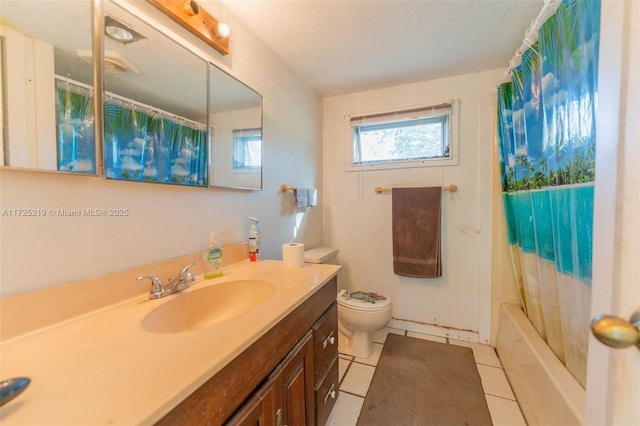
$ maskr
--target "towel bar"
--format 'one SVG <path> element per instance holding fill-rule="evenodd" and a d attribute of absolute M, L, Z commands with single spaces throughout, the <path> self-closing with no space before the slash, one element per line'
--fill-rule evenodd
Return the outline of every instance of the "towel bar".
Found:
<path fill-rule="evenodd" d="M 282 184 L 280 188 L 281 192 L 285 192 L 289 190 L 295 190 L 298 188 L 294 186 L 289 186 L 285 184 Z"/>
<path fill-rule="evenodd" d="M 375 192 L 379 194 L 383 192 L 388 192 L 392 191 L 393 188 L 381 187 L 375 187 Z M 452 185 L 444 186 L 443 185 L 442 190 L 447 190 L 452 192 L 456 192 L 458 188 L 457 185 L 453 184 Z"/>

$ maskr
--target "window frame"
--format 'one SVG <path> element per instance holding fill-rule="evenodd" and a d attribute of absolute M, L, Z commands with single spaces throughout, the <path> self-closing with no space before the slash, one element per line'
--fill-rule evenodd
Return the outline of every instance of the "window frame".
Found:
<path fill-rule="evenodd" d="M 459 100 L 451 100 L 450 103 L 441 104 L 388 112 L 355 116 L 347 116 L 350 136 L 346 152 L 345 171 L 359 171 L 429 167 L 459 165 Z M 434 157 L 357 162 L 357 143 L 356 136 L 358 123 L 365 123 L 371 126 L 379 125 L 382 127 L 386 125 L 393 129 L 393 122 L 408 122 L 413 119 L 422 120 L 427 120 L 433 117 L 441 117 L 447 115 L 448 125 L 445 131 L 449 139 L 449 155 L 445 157 Z"/>
<path fill-rule="evenodd" d="M 233 173 L 249 172 L 254 173 L 262 168 L 262 161 L 260 165 L 255 166 L 247 165 L 238 165 L 236 154 L 238 151 L 237 144 L 241 141 L 246 146 L 248 141 L 259 136 L 261 145 L 262 141 L 262 134 L 260 128 L 234 128 L 232 131 L 232 148 L 231 169 Z M 262 160 L 262 156 L 259 157 Z"/>

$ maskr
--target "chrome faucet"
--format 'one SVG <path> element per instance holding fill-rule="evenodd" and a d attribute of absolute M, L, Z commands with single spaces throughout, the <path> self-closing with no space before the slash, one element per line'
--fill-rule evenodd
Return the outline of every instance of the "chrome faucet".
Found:
<path fill-rule="evenodd" d="M 170 279 L 166 287 L 163 285 L 161 279 L 155 276 L 147 275 L 137 277 L 137 280 L 148 279 L 152 281 L 151 289 L 149 295 L 149 299 L 157 299 L 179 292 L 188 288 L 195 279 L 192 273 L 188 271 L 190 267 L 196 264 L 196 262 L 192 262 L 184 267 L 175 278 Z"/>
<path fill-rule="evenodd" d="M 168 287 L 165 291 L 167 295 L 175 293 L 183 290 L 190 287 L 191 283 L 195 281 L 195 279 L 192 273 L 188 271 L 190 267 L 196 264 L 196 262 L 192 262 L 184 267 L 175 278 L 169 280 Z"/>

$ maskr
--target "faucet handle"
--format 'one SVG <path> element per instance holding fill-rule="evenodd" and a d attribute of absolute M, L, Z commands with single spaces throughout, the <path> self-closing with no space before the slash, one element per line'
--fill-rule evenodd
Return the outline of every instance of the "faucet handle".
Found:
<path fill-rule="evenodd" d="M 149 279 L 153 282 L 151 288 L 149 295 L 149 299 L 158 299 L 162 297 L 164 292 L 164 288 L 161 279 L 155 276 L 148 275 L 144 276 L 138 276 L 136 280 Z"/>
<path fill-rule="evenodd" d="M 186 275 L 187 278 L 191 281 L 195 280 L 194 279 L 193 274 L 192 274 L 189 272 L 188 271 L 190 267 L 195 265 L 197 262 L 193 261 L 195 262 L 190 263 L 187 265 L 180 271 L 179 276 L 181 277 Z"/>
<path fill-rule="evenodd" d="M 184 267 L 180 272 L 178 276 L 179 281 L 180 280 L 181 284 L 180 284 L 182 288 L 188 288 L 191 283 L 195 281 L 195 279 L 194 275 L 190 272 L 189 273 L 189 268 L 197 263 L 198 262 L 192 262 Z"/>

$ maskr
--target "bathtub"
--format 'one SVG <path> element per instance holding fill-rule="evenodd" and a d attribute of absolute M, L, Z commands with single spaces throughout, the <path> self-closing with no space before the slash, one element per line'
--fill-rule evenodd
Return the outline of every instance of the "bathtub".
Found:
<path fill-rule="evenodd" d="M 584 424 L 585 398 L 585 391 L 557 358 L 538 334 L 518 304 L 503 303 L 500 308 L 496 346 L 496 350 L 519 404 L 528 426 L 541 425 L 580 425 Z"/>

